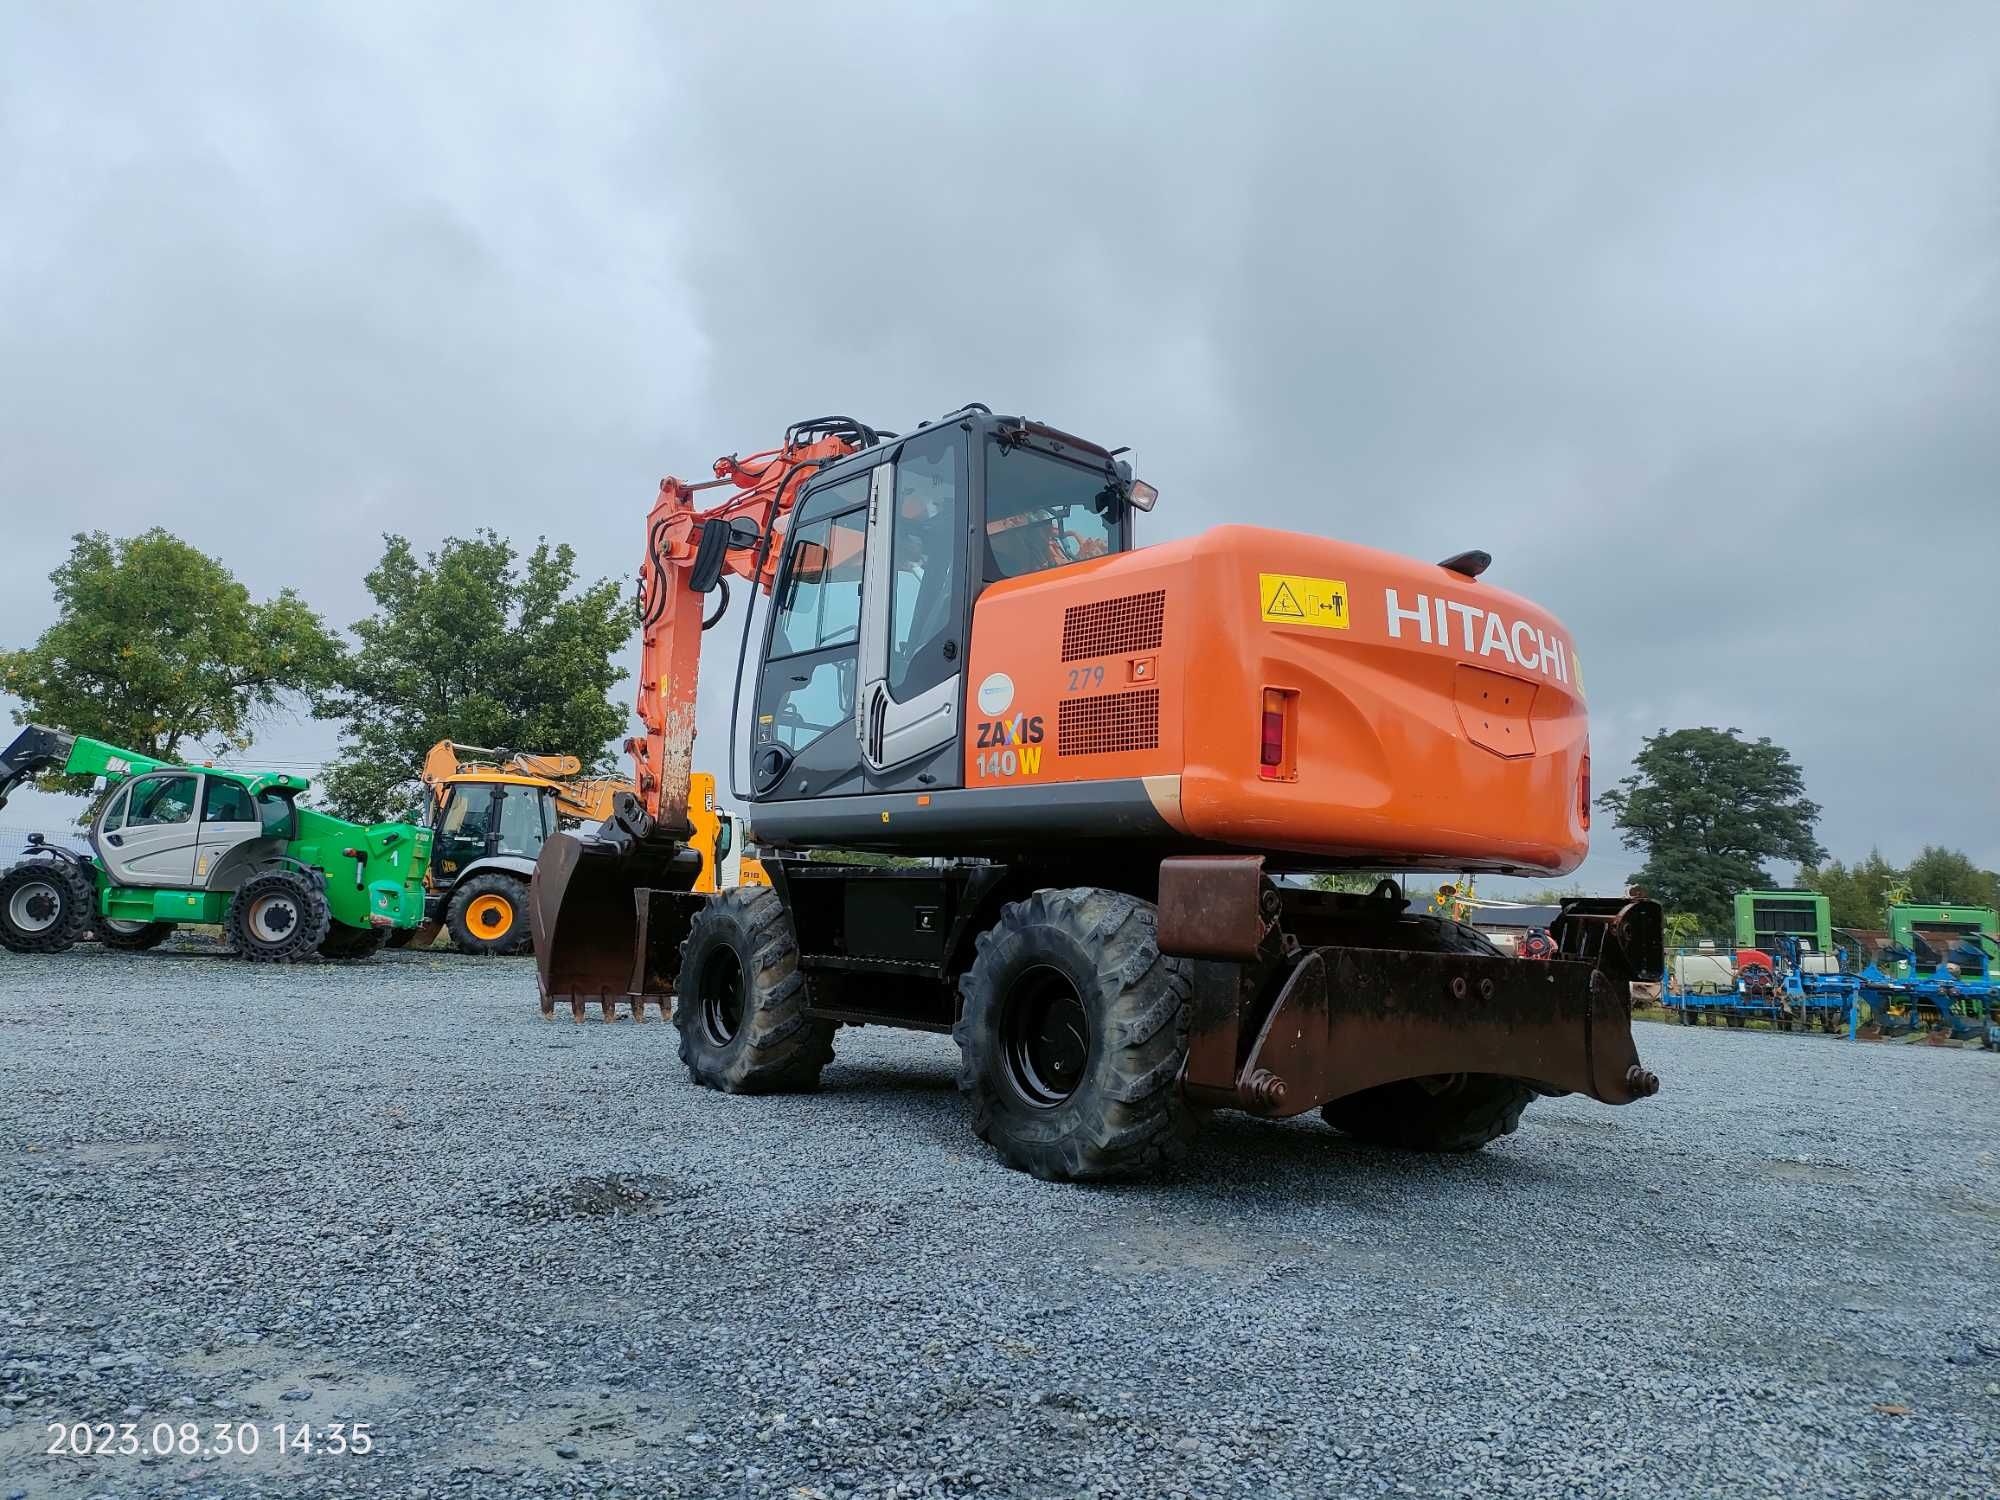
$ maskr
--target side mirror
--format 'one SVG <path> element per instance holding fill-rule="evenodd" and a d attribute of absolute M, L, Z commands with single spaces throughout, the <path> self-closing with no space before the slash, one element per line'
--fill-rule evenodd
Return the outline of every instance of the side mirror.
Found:
<path fill-rule="evenodd" d="M 753 767 L 759 794 L 772 790 L 784 776 L 792 761 L 792 754 L 782 746 L 773 743 L 764 745 L 755 753 Z"/>
<path fill-rule="evenodd" d="M 734 536 L 730 523 L 723 518 L 712 518 L 703 522 L 694 560 L 687 578 L 687 586 L 690 591 L 704 595 L 716 588 L 720 581 L 726 560 L 726 554 L 732 544 Z"/>

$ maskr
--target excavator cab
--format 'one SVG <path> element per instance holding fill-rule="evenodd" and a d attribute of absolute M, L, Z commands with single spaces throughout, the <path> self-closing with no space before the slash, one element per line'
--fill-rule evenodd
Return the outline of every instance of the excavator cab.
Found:
<path fill-rule="evenodd" d="M 1043 425 L 968 411 L 829 465 L 805 487 L 786 538 L 761 658 L 750 761 L 754 802 L 772 804 L 960 788 L 966 756 L 964 699 L 974 606 L 988 585 L 1117 554 L 1130 548 L 1130 482 L 1108 450 Z"/>

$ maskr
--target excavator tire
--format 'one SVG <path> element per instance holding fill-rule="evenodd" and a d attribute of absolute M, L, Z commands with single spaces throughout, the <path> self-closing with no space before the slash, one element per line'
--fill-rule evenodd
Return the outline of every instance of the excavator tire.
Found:
<path fill-rule="evenodd" d="M 331 914 L 324 894 L 315 881 L 294 870 L 281 868 L 258 873 L 237 890 L 224 917 L 225 938 L 243 959 L 261 962 L 289 963 L 313 959 L 331 927 Z"/>
<path fill-rule="evenodd" d="M 390 929 L 377 927 L 358 928 L 335 922 L 330 925 L 326 936 L 317 947 L 320 957 L 338 961 L 356 961 L 371 958 L 383 948 L 389 936 Z"/>
<path fill-rule="evenodd" d="M 0 879 L 0 946 L 20 953 L 52 953 L 68 950 L 85 934 L 94 913 L 95 889 L 86 871 L 66 860 L 36 856 L 15 863 Z"/>
<path fill-rule="evenodd" d="M 1475 1150 L 1516 1129 L 1526 1105 L 1537 1095 L 1531 1087 L 1512 1078 L 1483 1074 L 1457 1074 L 1398 1080 L 1323 1104 L 1320 1113 L 1327 1124 L 1357 1139 L 1381 1146 L 1424 1152 L 1463 1152 Z M 1501 956 L 1501 951 L 1476 929 L 1441 917 L 1407 916 L 1388 930 L 1383 945 L 1425 952 Z"/>
<path fill-rule="evenodd" d="M 1199 1118 L 1179 1088 L 1190 1023 L 1191 975 L 1186 961 L 1159 954 L 1154 906 L 1124 893 L 1092 888 L 1044 890 L 1004 908 L 996 924 L 977 938 L 975 960 L 960 982 L 961 1018 L 953 1033 L 961 1049 L 960 1090 L 971 1098 L 975 1132 L 997 1150 L 1008 1165 L 1049 1181 L 1106 1180 L 1152 1174 L 1186 1155 Z"/>
<path fill-rule="evenodd" d="M 446 925 L 453 947 L 461 953 L 478 956 L 508 956 L 526 952 L 532 941 L 528 912 L 528 882 L 513 875 L 489 871 L 469 877 L 454 892 L 447 908 Z"/>
<path fill-rule="evenodd" d="M 99 943 L 108 948 L 126 951 L 144 951 L 160 946 L 176 929 L 176 923 L 162 921 L 140 922 L 100 917 L 93 918 L 92 925 Z"/>
<path fill-rule="evenodd" d="M 696 1084 L 730 1093 L 809 1091 L 817 1087 L 822 1069 L 832 1060 L 835 1023 L 807 1015 L 808 992 L 788 914 L 774 889 L 744 886 L 724 893 L 704 905 L 692 923 L 683 949 L 673 1017 L 680 1034 L 680 1056 Z"/>

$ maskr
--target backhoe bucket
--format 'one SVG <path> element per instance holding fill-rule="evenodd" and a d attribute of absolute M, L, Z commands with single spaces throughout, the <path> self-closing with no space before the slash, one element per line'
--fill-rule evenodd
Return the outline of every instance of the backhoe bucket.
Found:
<path fill-rule="evenodd" d="M 630 1002 L 634 1020 L 644 1020 L 648 1002 L 656 1004 L 663 1020 L 670 1015 L 679 946 L 693 912 L 705 898 L 690 894 L 700 869 L 699 855 L 675 843 L 639 844 L 559 832 L 549 838 L 537 862 L 530 886 L 529 913 L 536 955 L 541 1012 L 549 1018 L 566 1005 L 573 1020 L 582 1021 L 587 1004 L 597 1004 L 605 1021 L 617 1020 L 621 1002 Z"/>

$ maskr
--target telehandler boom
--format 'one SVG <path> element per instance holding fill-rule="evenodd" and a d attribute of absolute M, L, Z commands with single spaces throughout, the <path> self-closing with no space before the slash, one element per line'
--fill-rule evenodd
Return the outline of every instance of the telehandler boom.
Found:
<path fill-rule="evenodd" d="M 1318 870 L 1384 869 L 1562 875 L 1587 852 L 1591 783 L 1582 673 L 1568 632 L 1542 608 L 1482 581 L 1490 558 L 1471 551 L 1431 566 L 1352 544 L 1238 524 L 1138 548 L 1133 523 L 1158 497 L 1112 449 L 974 404 L 900 437 L 839 417 L 797 424 L 772 451 L 716 461 L 712 482 L 663 481 L 648 519 L 639 593 L 643 638 L 633 785 L 594 836 L 555 835 L 542 850 L 530 897 L 543 1008 L 671 1009 L 695 1081 L 738 1093 L 814 1087 L 840 1024 L 886 1024 L 953 1033 L 976 1129 L 1012 1166 L 1057 1179 L 1128 1176 L 1175 1158 L 1209 1108 L 1287 1117 L 1316 1107 L 1339 1130 L 1411 1148 L 1470 1149 L 1513 1129 L 1534 1096 L 1576 1091 L 1618 1105 L 1658 1089 L 1632 1045 L 1629 986 L 1660 974 L 1660 909 L 1645 899 L 1571 899 L 1551 927 L 1552 958 L 1509 959 L 1469 926 L 1412 910 L 1392 880 L 1365 896 L 1323 893 L 1298 879 Z M 701 638 L 731 604 L 726 574 L 772 595 L 755 656 L 745 602 L 735 692 L 750 694 L 745 821 L 772 888 L 696 895 L 687 794 Z M 867 865 L 824 857 L 837 849 L 922 858 Z M 703 510 L 698 493 L 734 491 Z"/>

